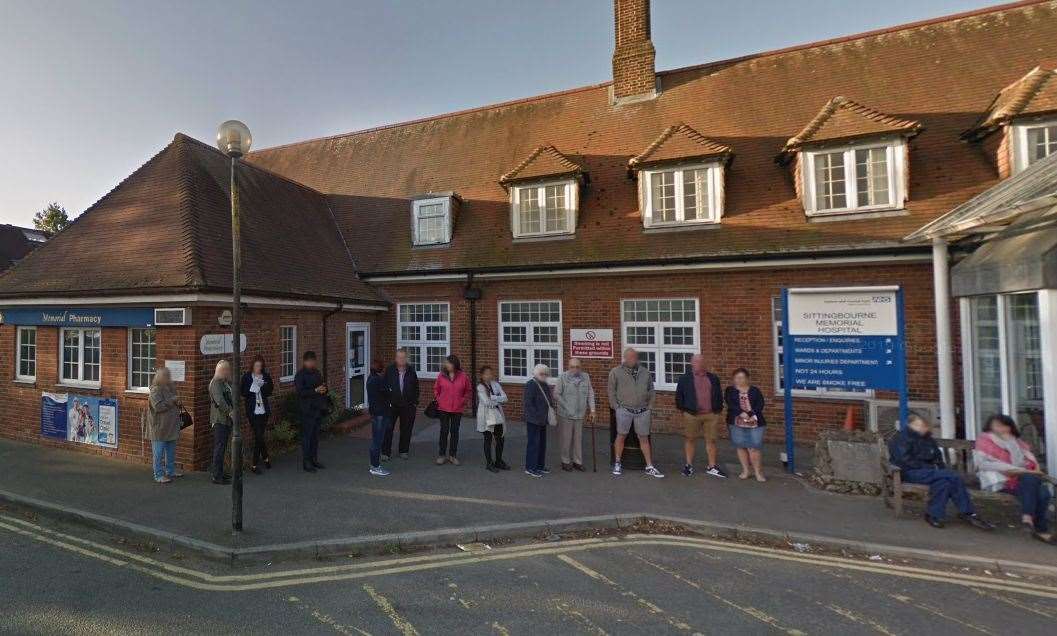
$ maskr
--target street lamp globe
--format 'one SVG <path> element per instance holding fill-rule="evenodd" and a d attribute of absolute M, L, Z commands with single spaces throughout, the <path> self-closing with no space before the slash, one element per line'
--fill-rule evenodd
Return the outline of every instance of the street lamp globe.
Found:
<path fill-rule="evenodd" d="M 239 120 L 227 120 L 220 125 L 217 132 L 217 147 L 227 156 L 237 158 L 242 156 L 249 152 L 253 140 L 249 128 Z"/>

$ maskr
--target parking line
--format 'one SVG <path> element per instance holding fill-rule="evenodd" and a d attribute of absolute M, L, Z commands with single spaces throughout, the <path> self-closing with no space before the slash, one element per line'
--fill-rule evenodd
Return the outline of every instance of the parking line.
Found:
<path fill-rule="evenodd" d="M 389 600 L 372 586 L 368 584 L 364 584 L 362 588 L 371 598 L 379 608 L 390 620 L 397 629 L 405 636 L 419 636 L 417 629 L 406 619 L 399 614 Z"/>

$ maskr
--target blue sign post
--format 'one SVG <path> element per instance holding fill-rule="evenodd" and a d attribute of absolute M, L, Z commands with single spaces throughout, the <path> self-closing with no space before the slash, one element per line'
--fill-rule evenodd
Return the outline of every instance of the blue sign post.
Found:
<path fill-rule="evenodd" d="M 842 391 L 893 390 L 899 392 L 900 426 L 905 424 L 908 414 L 903 293 L 901 287 L 847 287 L 829 288 L 784 289 L 782 294 L 784 393 L 786 451 L 788 471 L 795 472 L 795 452 L 793 419 L 793 391 L 826 389 Z"/>

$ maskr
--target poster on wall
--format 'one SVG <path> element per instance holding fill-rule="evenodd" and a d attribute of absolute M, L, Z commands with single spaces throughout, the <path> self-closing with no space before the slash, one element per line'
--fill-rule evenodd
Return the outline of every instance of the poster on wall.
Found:
<path fill-rule="evenodd" d="M 614 356 L 613 329 L 570 329 L 570 352 L 573 357 L 588 358 L 610 359 Z"/>
<path fill-rule="evenodd" d="M 69 394 L 63 394 L 42 392 L 41 431 L 42 436 L 66 441 L 110 448 L 118 448 L 118 405 L 115 399 Z"/>

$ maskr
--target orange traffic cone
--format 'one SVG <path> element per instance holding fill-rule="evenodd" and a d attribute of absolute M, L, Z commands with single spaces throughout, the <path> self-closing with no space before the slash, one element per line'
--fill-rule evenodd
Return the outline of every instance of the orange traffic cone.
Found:
<path fill-rule="evenodd" d="M 851 431 L 855 429 L 854 414 L 854 407 L 850 405 L 847 408 L 843 426 L 844 430 Z"/>

